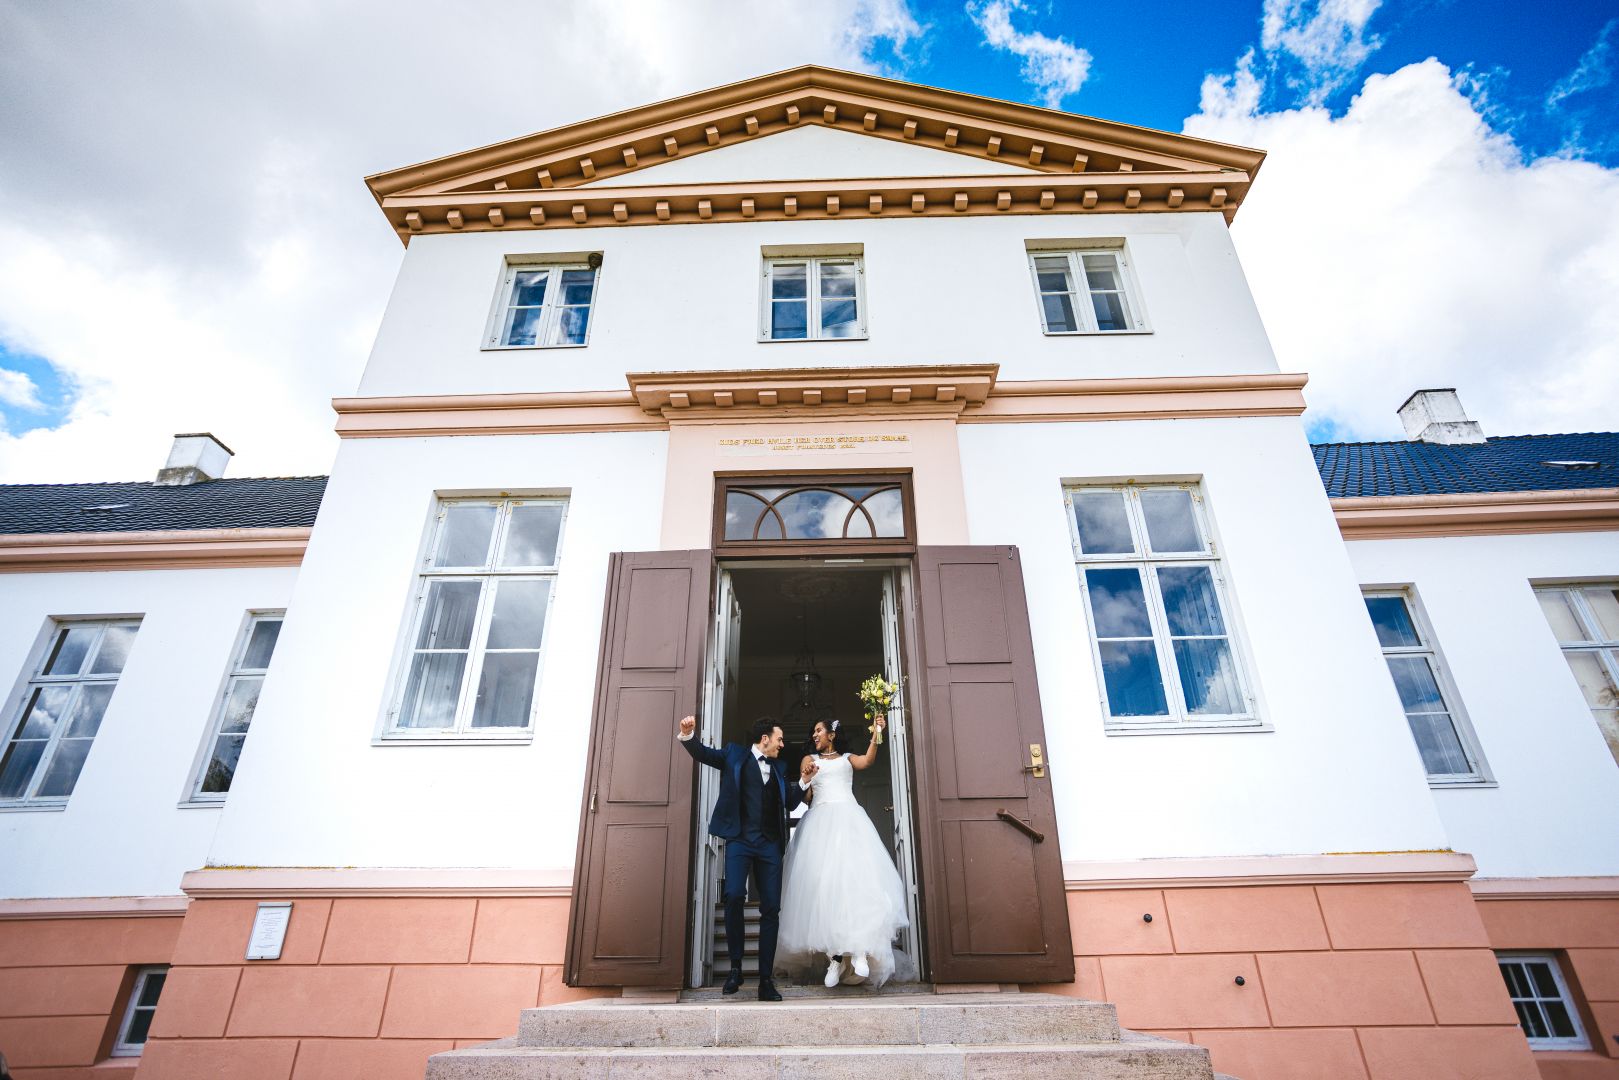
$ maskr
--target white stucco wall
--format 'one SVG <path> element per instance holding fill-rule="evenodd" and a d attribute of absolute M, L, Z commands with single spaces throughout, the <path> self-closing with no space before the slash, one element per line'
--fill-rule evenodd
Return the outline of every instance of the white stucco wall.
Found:
<path fill-rule="evenodd" d="M 1532 592 L 1532 584 L 1619 578 L 1619 532 L 1577 533 L 1358 541 L 1346 545 L 1361 584 L 1413 586 L 1497 783 L 1496 787 L 1436 788 L 1432 793 L 1455 847 L 1474 853 L 1482 877 L 1615 875 L 1619 868 L 1619 773 Z"/>
<path fill-rule="evenodd" d="M 202 865 L 221 809 L 182 807 L 196 754 L 208 732 L 231 657 L 248 612 L 287 608 L 297 573 L 295 568 L 229 569 L 23 574 L 0 575 L 0 675 L 8 679 L 4 731 L 15 721 L 20 695 L 51 617 L 141 615 L 141 627 L 72 796 L 63 811 L 0 811 L 0 898 L 177 895 L 181 874 Z M 256 720 L 245 747 L 244 760 L 251 759 L 262 728 Z M 272 680 L 281 660 L 272 661 Z"/>
<path fill-rule="evenodd" d="M 961 429 L 961 451 L 972 544 L 1016 544 L 1022 553 L 1063 856 L 1075 860 L 1427 850 L 1449 846 L 1364 608 L 1354 575 L 1297 419 L 1288 418 L 968 426 Z M 1263 718 L 1273 731 L 1108 736 L 1062 497 L 1064 480 L 1201 477 Z"/>
<path fill-rule="evenodd" d="M 624 372 L 999 362 L 1003 379 L 1175 376 L 1267 372 L 1278 370 L 1222 217 L 1216 213 L 872 219 L 852 209 L 841 219 L 426 235 L 412 238 L 358 393 L 369 396 L 624 389 Z M 762 245 L 863 244 L 869 333 L 868 340 L 758 342 Z M 1151 333 L 1049 337 L 1043 335 L 1025 245 L 1031 239 L 1124 238 Z M 569 349 L 480 350 L 507 255 L 600 251 L 604 257 L 588 346 Z"/>
<path fill-rule="evenodd" d="M 210 865 L 436 867 L 510 867 L 564 871 L 572 864 L 592 709 L 608 553 L 658 548 L 667 436 L 662 432 L 357 440 L 342 444 L 277 653 L 278 668 L 261 697 L 250 756 L 244 758 L 209 857 Z M 413 595 L 417 560 L 436 495 L 502 493 L 567 493 L 570 499 L 537 691 L 534 740 L 522 745 L 373 745 Z"/>

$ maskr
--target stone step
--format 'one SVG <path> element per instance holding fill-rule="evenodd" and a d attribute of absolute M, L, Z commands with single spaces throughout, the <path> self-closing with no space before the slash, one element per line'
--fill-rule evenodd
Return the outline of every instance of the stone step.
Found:
<path fill-rule="evenodd" d="M 779 1003 L 758 1002 L 755 983 L 728 1000 L 657 1005 L 599 999 L 523 1011 L 515 1043 L 530 1047 L 628 1048 L 777 1047 L 784 1038 L 810 1032 L 865 1046 L 1092 1044 L 1117 1042 L 1119 1035 L 1115 1009 L 1108 1004 L 1049 994 L 876 995 L 863 997 L 795 996 Z"/>
<path fill-rule="evenodd" d="M 566 1048 L 521 1046 L 508 1041 L 443 1053 L 430 1057 L 425 1080 L 603 1080 L 624 1076 L 718 1080 L 831 1080 L 879 1076 L 886 1080 L 939 1080 L 946 1077 L 964 1080 L 1059 1080 L 1214 1080 L 1206 1048 L 1128 1032 L 1119 1041 L 1086 1044 L 960 1045 L 862 1045 L 851 1042 L 821 1046 Z"/>
<path fill-rule="evenodd" d="M 875 989 L 864 985 L 852 984 L 828 988 L 818 979 L 812 978 L 802 984 L 793 984 L 780 979 L 775 982 L 784 999 L 807 999 L 844 998 L 863 1000 L 878 996 L 933 995 L 932 984 L 891 982 Z M 736 997 L 725 997 L 718 986 L 682 991 L 679 999 L 681 1003 L 717 1003 L 745 1000 L 756 995 L 757 985 L 751 976 Z"/>

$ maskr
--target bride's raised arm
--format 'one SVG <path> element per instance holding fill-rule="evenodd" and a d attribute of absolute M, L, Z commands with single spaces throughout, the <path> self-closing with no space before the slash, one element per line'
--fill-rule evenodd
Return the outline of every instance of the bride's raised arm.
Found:
<path fill-rule="evenodd" d="M 875 762 L 877 757 L 878 736 L 886 726 L 886 718 L 879 714 L 874 720 L 875 731 L 865 753 L 861 755 L 850 754 L 848 758 L 854 770 L 863 770 Z"/>

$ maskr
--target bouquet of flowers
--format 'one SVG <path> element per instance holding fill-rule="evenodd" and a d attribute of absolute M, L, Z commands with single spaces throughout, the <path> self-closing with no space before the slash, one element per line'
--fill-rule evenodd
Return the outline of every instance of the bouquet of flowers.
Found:
<path fill-rule="evenodd" d="M 873 722 L 868 729 L 872 734 L 875 742 L 881 745 L 882 735 L 875 722 L 876 717 L 886 715 L 898 690 L 897 684 L 887 681 L 880 674 L 868 677 L 861 685 L 858 696 L 864 707 L 864 717 Z"/>

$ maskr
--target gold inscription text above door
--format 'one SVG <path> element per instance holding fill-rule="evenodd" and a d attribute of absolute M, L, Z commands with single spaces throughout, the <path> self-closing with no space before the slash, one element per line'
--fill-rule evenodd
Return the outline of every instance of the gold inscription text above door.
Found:
<path fill-rule="evenodd" d="M 720 455 L 731 457 L 778 456 L 808 453 L 911 453 L 911 436 L 907 434 L 830 434 L 720 438 L 718 444 Z"/>

